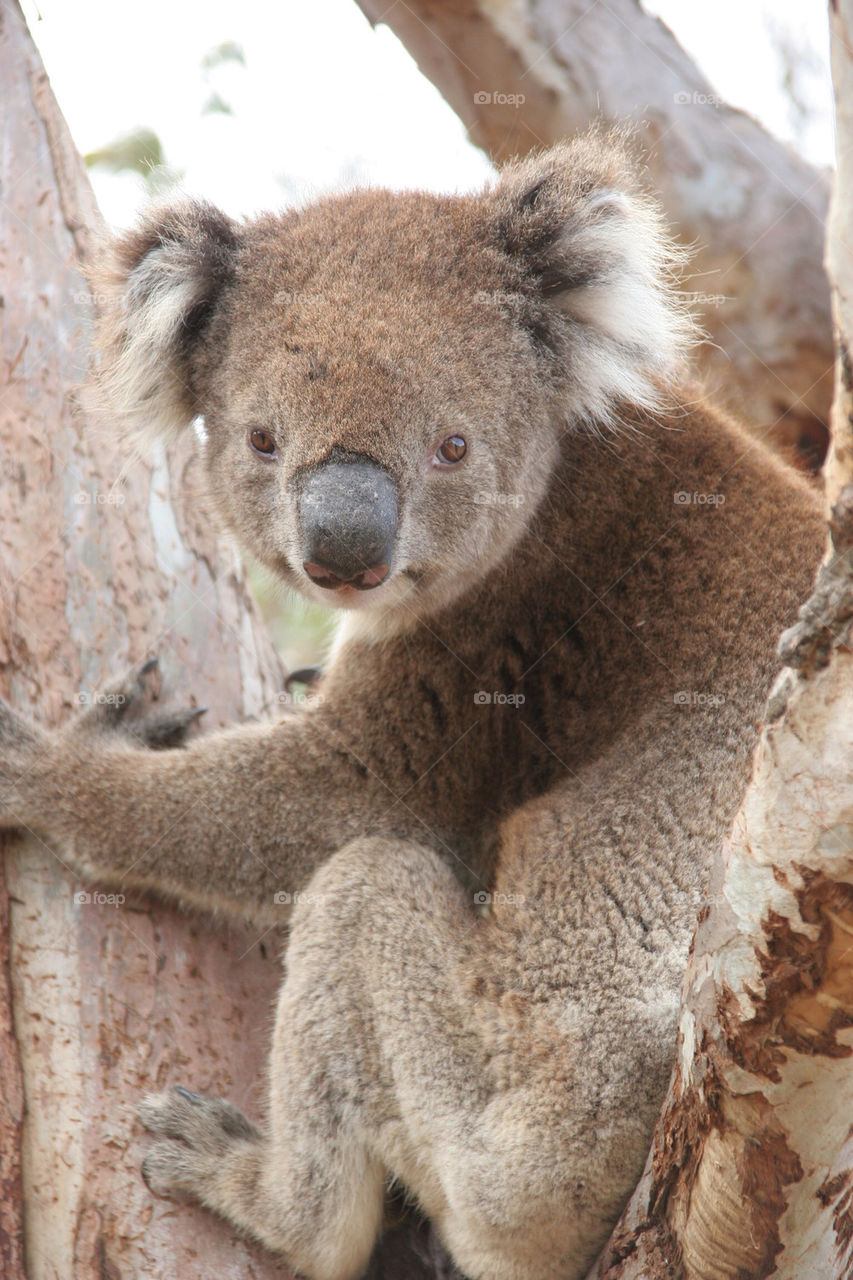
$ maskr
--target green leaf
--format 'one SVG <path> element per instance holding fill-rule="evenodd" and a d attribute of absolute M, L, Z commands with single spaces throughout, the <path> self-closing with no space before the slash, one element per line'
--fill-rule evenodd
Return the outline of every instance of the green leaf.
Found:
<path fill-rule="evenodd" d="M 85 164 L 90 168 L 100 167 L 116 174 L 129 171 L 138 173 L 147 180 L 153 169 L 165 167 L 165 156 L 162 144 L 158 136 L 150 129 L 140 127 L 116 138 L 102 147 L 88 153 L 84 157 Z"/>
<path fill-rule="evenodd" d="M 201 62 L 202 69 L 207 71 L 225 63 L 237 63 L 245 67 L 246 61 L 244 52 L 241 45 L 233 41 L 226 41 L 212 48 L 203 58 Z"/>

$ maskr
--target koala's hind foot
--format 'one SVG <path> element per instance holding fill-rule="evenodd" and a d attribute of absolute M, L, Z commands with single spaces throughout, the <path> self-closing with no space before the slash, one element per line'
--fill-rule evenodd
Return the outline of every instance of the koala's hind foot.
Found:
<path fill-rule="evenodd" d="M 146 1097 L 140 1105 L 138 1115 L 144 1126 L 158 1139 L 148 1151 L 142 1166 L 143 1177 L 151 1190 L 164 1195 L 183 1193 L 215 1208 L 220 1207 L 222 1191 L 233 1202 L 233 1185 L 235 1180 L 256 1178 L 262 1139 L 260 1132 L 230 1103 L 177 1087 L 169 1092 Z"/>
<path fill-rule="evenodd" d="M 139 1106 L 138 1117 L 155 1139 L 143 1161 L 141 1173 L 154 1194 L 189 1197 L 206 1206 L 273 1251 L 280 1253 L 302 1273 L 325 1280 L 353 1280 L 362 1273 L 380 1224 L 371 1212 L 361 1213 L 361 1193 L 365 1204 L 382 1208 L 382 1176 L 380 1168 L 361 1166 L 358 1158 L 344 1157 L 343 1164 L 354 1181 L 340 1213 L 326 1198 L 326 1182 L 336 1174 L 334 1151 L 318 1152 L 316 1161 L 294 1165 L 280 1146 L 276 1146 L 229 1102 L 179 1088 L 146 1097 Z"/>

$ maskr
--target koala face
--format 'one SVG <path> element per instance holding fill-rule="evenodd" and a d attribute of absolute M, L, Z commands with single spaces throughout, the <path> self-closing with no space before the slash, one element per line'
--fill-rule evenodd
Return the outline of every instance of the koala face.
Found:
<path fill-rule="evenodd" d="M 566 433 L 613 419 L 620 401 L 652 407 L 682 347 L 688 326 L 667 285 L 674 255 L 653 205 L 642 195 L 626 153 L 588 137 L 512 168 L 481 196 L 454 197 L 380 191 L 351 193 L 239 226 L 210 206 L 188 202 L 151 212 L 139 229 L 111 242 L 92 275 L 98 296 L 106 300 L 99 326 L 99 384 L 110 409 L 141 434 L 174 430 L 203 415 L 204 459 L 211 492 L 224 519 L 254 555 L 307 597 L 343 608 L 417 616 L 450 602 L 502 560 L 536 513 Z"/>
<path fill-rule="evenodd" d="M 505 292 L 496 255 L 482 248 L 476 203 L 377 193 L 337 199 L 248 235 L 240 253 L 239 274 L 210 328 L 202 365 L 197 372 L 207 433 L 206 462 L 210 485 L 222 513 L 244 543 L 291 585 L 316 600 L 357 610 L 406 604 L 418 611 L 450 599 L 504 555 L 538 502 L 553 463 L 557 424 L 538 370 L 542 359 L 530 334 L 493 298 Z"/>

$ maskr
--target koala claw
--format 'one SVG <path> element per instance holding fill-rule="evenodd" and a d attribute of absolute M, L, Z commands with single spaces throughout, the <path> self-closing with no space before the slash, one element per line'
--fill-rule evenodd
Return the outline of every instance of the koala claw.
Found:
<path fill-rule="evenodd" d="M 76 729 L 119 731 L 138 740 L 142 745 L 154 749 L 176 748 L 184 745 L 191 726 L 207 711 L 206 707 L 158 707 L 164 683 L 157 656 L 133 668 L 98 692 L 92 705 L 75 722 Z"/>
<path fill-rule="evenodd" d="M 143 1160 L 142 1175 L 150 1189 L 160 1195 L 180 1191 L 202 1196 L 206 1187 L 221 1172 L 223 1159 L 239 1144 L 260 1142 L 260 1132 L 230 1103 L 178 1087 L 168 1092 L 147 1096 L 139 1106 L 138 1117 L 146 1129 L 158 1138 Z"/>
<path fill-rule="evenodd" d="M 207 707 L 198 707 L 166 709 L 155 715 L 149 715 L 143 719 L 130 721 L 127 726 L 128 731 L 138 738 L 151 749 L 164 749 L 183 747 L 193 723 L 206 713 Z"/>
<path fill-rule="evenodd" d="M 204 1095 L 198 1093 L 187 1089 L 182 1086 L 175 1086 L 173 1090 L 182 1097 L 193 1104 L 200 1105 L 204 1104 Z"/>

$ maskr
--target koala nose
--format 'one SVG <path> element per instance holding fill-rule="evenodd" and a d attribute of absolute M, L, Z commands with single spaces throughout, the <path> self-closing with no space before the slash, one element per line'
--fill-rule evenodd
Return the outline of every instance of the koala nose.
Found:
<path fill-rule="evenodd" d="M 388 472 L 370 460 L 331 460 L 315 468 L 307 474 L 299 490 L 298 511 L 303 541 L 303 568 L 309 578 L 319 586 L 332 590 L 348 585 L 363 591 L 376 587 L 389 575 L 398 519 L 396 486 Z"/>

